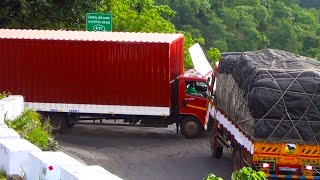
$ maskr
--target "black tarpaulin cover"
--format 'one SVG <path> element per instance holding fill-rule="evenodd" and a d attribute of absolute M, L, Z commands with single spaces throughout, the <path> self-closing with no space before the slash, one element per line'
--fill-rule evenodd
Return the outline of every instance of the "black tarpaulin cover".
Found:
<path fill-rule="evenodd" d="M 317 144 L 320 142 L 320 105 L 320 62 L 314 59 L 297 56 L 291 53 L 279 50 L 269 49 L 258 51 L 254 51 L 224 56 L 219 63 L 216 92 L 216 99 L 218 107 L 222 109 L 253 139 L 272 141 L 287 141 L 300 143 Z"/>

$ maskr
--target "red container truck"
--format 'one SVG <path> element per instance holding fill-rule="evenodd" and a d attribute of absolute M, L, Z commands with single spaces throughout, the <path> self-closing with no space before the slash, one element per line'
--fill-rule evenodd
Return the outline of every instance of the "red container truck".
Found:
<path fill-rule="evenodd" d="M 72 127 L 75 123 L 86 124 L 94 124 L 115 125 L 115 123 L 105 123 L 105 120 L 124 120 L 119 125 L 163 127 L 176 123 L 185 137 L 197 137 L 206 127 L 207 104 L 212 82 L 212 67 L 200 68 L 200 72 L 193 69 L 185 72 L 183 68 L 184 58 L 184 36 L 180 34 L 109 32 L 61 31 L 0 29 L 0 65 L 1 69 L 0 84 L 0 90 L 23 95 L 27 106 L 37 111 L 45 117 L 49 117 L 54 131 L 59 133 L 66 127 Z M 186 87 L 194 85 L 198 92 L 197 94 L 187 94 Z M 198 69 L 203 63 L 197 62 Z M 94 122 L 88 123 L 89 118 Z"/>

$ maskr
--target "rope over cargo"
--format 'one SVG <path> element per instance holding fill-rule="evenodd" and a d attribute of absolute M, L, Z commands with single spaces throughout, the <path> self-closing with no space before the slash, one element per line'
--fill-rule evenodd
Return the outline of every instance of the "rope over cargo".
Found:
<path fill-rule="evenodd" d="M 266 50 L 246 52 L 239 54 L 226 55 L 221 60 L 219 64 L 217 79 L 216 99 L 217 105 L 221 110 L 222 108 L 227 115 L 237 123 L 240 128 L 250 136 L 252 140 L 291 142 L 313 144 L 319 144 L 320 140 L 320 71 L 320 62 L 314 59 L 300 56 L 284 51 L 271 49 L 264 49 Z"/>

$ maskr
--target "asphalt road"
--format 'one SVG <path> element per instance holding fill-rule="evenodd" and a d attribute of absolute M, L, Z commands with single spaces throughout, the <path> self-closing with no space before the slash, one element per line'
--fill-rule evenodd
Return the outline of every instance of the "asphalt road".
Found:
<path fill-rule="evenodd" d="M 78 157 L 88 165 L 100 165 L 112 173 L 127 180 L 200 180 L 211 172 L 221 177 L 226 180 L 230 179 L 232 165 L 231 160 L 225 153 L 220 160 L 211 158 L 210 153 L 210 149 L 208 139 L 208 135 L 195 139 L 186 139 L 181 135 L 176 134 L 175 126 L 168 128 L 153 128 L 119 127 L 87 126 L 77 125 L 73 128 L 68 130 L 62 134 L 57 136 L 61 146 L 61 150 L 74 157 Z"/>

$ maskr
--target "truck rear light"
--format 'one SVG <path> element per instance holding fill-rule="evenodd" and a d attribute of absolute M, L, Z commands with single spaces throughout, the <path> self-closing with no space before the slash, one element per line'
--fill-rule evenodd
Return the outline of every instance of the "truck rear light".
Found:
<path fill-rule="evenodd" d="M 272 172 L 276 170 L 275 161 L 255 161 L 254 169 L 255 168 L 257 170 L 265 171 L 266 173 L 268 170 L 268 173 L 272 171 Z"/>
<path fill-rule="evenodd" d="M 311 165 L 308 165 L 304 168 L 307 170 L 311 171 L 313 169 Z"/>
<path fill-rule="evenodd" d="M 269 168 L 271 166 L 267 163 L 263 163 L 262 167 L 263 165 L 263 168 Z"/>

